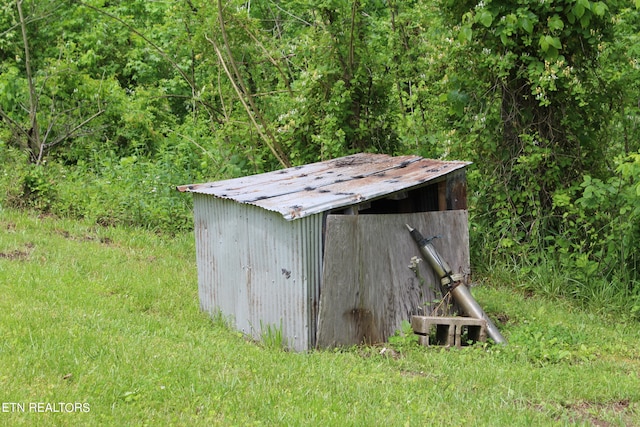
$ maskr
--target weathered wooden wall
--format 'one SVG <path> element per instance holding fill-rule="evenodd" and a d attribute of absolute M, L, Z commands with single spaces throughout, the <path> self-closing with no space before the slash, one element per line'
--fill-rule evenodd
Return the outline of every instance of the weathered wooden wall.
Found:
<path fill-rule="evenodd" d="M 432 301 L 441 297 L 435 276 L 426 261 L 418 262 L 418 276 L 409 267 L 413 256 L 423 258 L 404 224 L 409 224 L 419 230 L 425 237 L 441 236 L 432 242 L 436 249 L 449 264 L 455 273 L 465 273 L 468 282 L 470 272 L 468 226 L 467 210 L 450 210 L 445 211 L 387 215 L 328 215 L 326 223 L 323 270 L 318 321 L 317 347 L 347 346 L 362 343 L 384 342 L 400 328 L 402 320 L 409 320 L 412 314 L 429 315 Z"/>

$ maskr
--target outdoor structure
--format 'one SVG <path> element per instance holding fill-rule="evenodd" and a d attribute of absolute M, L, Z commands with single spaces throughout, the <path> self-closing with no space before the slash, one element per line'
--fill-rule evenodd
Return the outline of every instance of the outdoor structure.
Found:
<path fill-rule="evenodd" d="M 469 162 L 431 160 L 416 156 L 393 157 L 377 154 L 357 154 L 341 158 L 252 176 L 209 183 L 179 186 L 177 190 L 193 193 L 199 296 L 202 310 L 212 313 L 221 312 L 238 329 L 258 339 L 266 333 L 281 332 L 287 347 L 300 351 L 312 348 L 383 342 L 413 315 L 431 315 L 435 299 L 440 297 L 437 278 L 427 263 L 420 261 L 420 252 L 404 224 L 411 224 L 428 236 L 439 236 L 432 243 L 448 262 L 455 273 L 464 275 L 466 282 L 470 274 L 465 169 Z"/>

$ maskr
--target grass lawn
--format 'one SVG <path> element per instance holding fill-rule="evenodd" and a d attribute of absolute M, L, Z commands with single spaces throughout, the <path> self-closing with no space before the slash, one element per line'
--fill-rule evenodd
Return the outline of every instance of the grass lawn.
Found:
<path fill-rule="evenodd" d="M 508 283 L 493 283 L 491 278 L 483 278 L 484 285 L 474 289 L 474 295 L 489 314 L 498 319 L 497 324 L 509 342 L 508 347 L 478 345 L 457 350 L 419 347 L 408 339 L 375 346 L 298 354 L 254 343 L 198 310 L 194 239 L 190 233 L 171 238 L 133 229 L 95 227 L 88 224 L 1 210 L 0 219 L 0 425 L 112 425 L 116 426 L 213 425 L 293 425 L 528 426 L 567 425 L 640 426 L 640 330 L 638 323 L 623 323 L 610 316 L 583 311 L 562 300 L 550 300 L 527 295 Z"/>

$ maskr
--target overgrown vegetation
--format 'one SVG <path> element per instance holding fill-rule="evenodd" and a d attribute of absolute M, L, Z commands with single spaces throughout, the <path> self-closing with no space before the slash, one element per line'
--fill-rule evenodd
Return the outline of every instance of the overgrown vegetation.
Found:
<path fill-rule="evenodd" d="M 448 2 L 448 9 L 461 26 L 457 27 L 460 44 L 456 49 L 456 94 L 469 94 L 456 119 L 470 130 L 462 145 L 474 159 L 478 159 L 474 208 L 479 233 L 488 233 L 477 250 L 513 264 L 517 278 L 531 273 L 549 277 L 548 270 L 556 271 L 564 283 L 556 292 L 599 304 L 623 306 L 637 312 L 640 299 L 638 265 L 640 241 L 638 231 L 640 200 L 638 166 L 638 85 L 628 77 L 639 78 L 637 11 L 624 2 L 594 2 L 581 0 L 544 2 Z M 634 99 L 633 105 L 623 101 L 628 95 Z M 627 135 L 635 135 L 635 142 L 630 145 Z M 478 81 L 483 85 L 480 89 L 469 85 Z"/>
<path fill-rule="evenodd" d="M 191 228 L 190 199 L 174 191 L 174 185 L 240 176 L 365 151 L 470 160 L 469 179 L 473 263 L 478 270 L 504 271 L 536 291 L 571 297 L 582 303 L 622 313 L 640 314 L 640 207 L 640 3 L 627 0 L 481 1 L 386 1 L 304 0 L 251 2 L 186 0 L 174 2 L 79 0 L 16 0 L 0 4 L 0 121 L 1 207 L 33 209 L 62 217 L 82 218 L 101 225 L 127 224 L 173 234 Z"/>
<path fill-rule="evenodd" d="M 640 391 L 637 386 L 640 369 L 640 334 L 634 322 L 577 308 L 566 300 L 538 297 L 512 285 L 511 276 L 492 272 L 492 285 L 473 288 L 475 296 L 510 342 L 508 346 L 475 345 L 459 350 L 417 346 L 407 327 L 390 343 L 344 349 L 299 353 L 283 351 L 278 325 L 260 325 L 266 345 L 260 345 L 227 327 L 221 315 L 213 320 L 199 310 L 193 234 L 181 231 L 172 237 L 129 227 L 100 227 L 90 221 L 67 220 L 3 209 L 0 213 L 0 349 L 0 421 L 3 425 L 90 426 L 119 425 L 375 425 L 383 418 L 389 425 L 623 425 L 640 424 Z M 80 403 L 82 410 L 60 411 L 58 403 Z M 29 403 L 42 403 L 42 412 L 31 411 Z M 25 405 L 23 412 L 10 403 Z M 59 412 L 45 409 L 49 403 Z"/>

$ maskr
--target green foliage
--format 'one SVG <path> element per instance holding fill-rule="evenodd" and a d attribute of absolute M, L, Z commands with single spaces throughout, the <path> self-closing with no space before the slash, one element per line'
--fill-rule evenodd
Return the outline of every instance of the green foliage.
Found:
<path fill-rule="evenodd" d="M 194 165 L 179 169 L 180 164 L 185 165 L 186 156 L 178 149 L 163 150 L 152 159 L 135 156 L 124 157 L 108 156 L 103 153 L 88 161 L 79 161 L 76 165 L 70 166 L 54 162 L 41 165 L 26 165 L 18 167 L 1 179 L 7 186 L 6 205 L 10 207 L 30 208 L 61 216 L 85 218 L 102 225 L 127 224 L 171 233 L 192 227 L 191 201 L 177 192 L 176 185 L 203 180 L 202 175 L 193 174 L 199 168 Z"/>
<path fill-rule="evenodd" d="M 401 328 L 394 333 L 394 335 L 389 337 L 388 340 L 389 344 L 397 351 L 401 352 L 409 350 L 417 344 L 418 340 L 418 336 L 414 332 L 412 327 L 409 321 L 403 320 L 401 323 Z"/>
<path fill-rule="evenodd" d="M 536 290 L 553 288 L 584 301 L 610 301 L 620 308 L 625 297 L 636 298 L 637 258 L 634 248 L 637 232 L 629 213 L 637 198 L 628 195 L 632 172 L 622 180 L 619 169 L 608 160 L 638 149 L 631 136 L 637 125 L 637 13 L 616 2 L 585 1 L 550 2 L 526 1 L 512 3 L 495 1 L 471 2 L 443 2 L 453 29 L 458 33 L 454 66 L 455 78 L 450 79 L 450 91 L 446 98 L 459 129 L 471 129 L 466 135 L 458 134 L 460 152 L 477 161 L 469 176 L 470 187 L 477 189 L 470 199 L 473 251 L 485 266 L 503 262 L 514 266 L 524 274 L 540 275 Z M 557 280 L 545 281 L 544 269 L 563 269 L 562 279 L 570 282 L 560 287 L 553 285 Z M 630 102 L 623 97 L 631 95 L 636 101 Z"/>
<path fill-rule="evenodd" d="M 75 3 L 65 5 L 52 2 L 38 2 L 38 7 L 29 8 L 30 15 L 25 18 L 30 57 L 34 58 L 30 65 L 33 75 L 32 80 L 36 97 L 28 108 L 23 104 L 23 99 L 29 99 L 29 85 L 24 48 L 16 34 L 19 30 L 19 24 L 15 24 L 5 35 L 6 39 L 14 42 L 7 45 L 7 52 L 13 52 L 14 56 L 5 60 L 0 69 L 0 85 L 7 91 L 0 104 L 4 124 L 9 126 L 13 133 L 11 142 L 25 150 L 29 150 L 32 159 L 39 164 L 52 150 L 67 156 L 68 144 L 74 145 L 72 151 L 88 151 L 85 141 L 90 137 L 93 141 L 105 138 L 120 144 L 139 146 L 148 145 L 150 122 L 162 120 L 151 102 L 144 105 L 132 105 L 116 78 L 122 74 L 116 65 L 120 57 L 116 44 L 123 39 L 115 37 L 95 40 L 103 35 L 104 23 L 82 14 Z M 145 127 L 134 127 L 132 134 L 109 135 L 109 131 L 129 129 L 132 121 L 143 123 Z M 37 133 L 30 127 L 32 114 L 37 118 Z M 100 61 L 100 55 L 109 55 L 110 64 Z M 79 31 L 83 26 L 94 27 L 95 32 Z M 105 45 L 112 46 L 107 52 L 95 52 Z M 146 121 L 134 116 L 147 114 Z M 139 86 L 136 93 L 144 92 L 144 86 Z M 154 74 L 153 79 L 157 79 L 159 74 Z M 118 105 L 124 105 L 119 112 Z"/>
<path fill-rule="evenodd" d="M 29 165 L 26 169 L 25 174 L 22 179 L 22 187 L 18 199 L 27 206 L 46 212 L 50 211 L 52 205 L 56 197 L 56 187 L 52 176 L 49 176 L 50 170 L 45 170 L 44 167 L 36 165 Z"/>
<path fill-rule="evenodd" d="M 569 288 L 584 300 L 596 300 L 604 295 L 593 294 L 594 290 L 601 289 L 639 303 L 640 297 L 640 154 L 636 153 L 616 159 L 616 174 L 605 181 L 585 175 L 583 182 L 574 189 L 574 193 L 560 192 L 555 195 L 554 202 L 556 209 L 562 216 L 558 236 L 553 238 L 551 247 L 557 255 L 564 269 L 571 274 L 573 280 Z"/>
<path fill-rule="evenodd" d="M 509 344 L 517 347 L 518 351 L 522 351 L 528 362 L 538 366 L 547 366 L 551 364 L 566 363 L 582 363 L 595 360 L 599 351 L 598 345 L 586 345 L 587 337 L 581 334 L 580 331 L 572 330 L 563 325 L 555 325 L 547 328 L 536 325 L 537 318 L 533 318 L 522 327 L 518 334 L 512 337 Z"/>
<path fill-rule="evenodd" d="M 287 348 L 286 343 L 283 336 L 282 320 L 279 327 L 275 325 L 270 324 L 264 325 L 261 320 L 260 327 L 260 339 L 262 344 L 266 348 L 274 350 L 282 350 Z"/>

